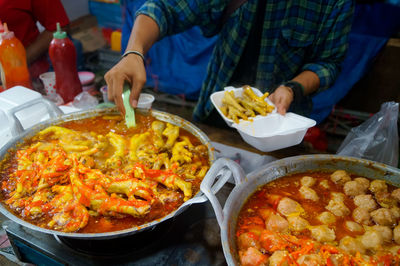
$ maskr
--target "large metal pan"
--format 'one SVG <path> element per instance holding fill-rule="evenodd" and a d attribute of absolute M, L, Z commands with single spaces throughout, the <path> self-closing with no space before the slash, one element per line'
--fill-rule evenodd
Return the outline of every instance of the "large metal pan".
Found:
<path fill-rule="evenodd" d="M 221 231 L 221 240 L 224 253 L 228 265 L 238 265 L 237 249 L 235 241 L 235 233 L 238 215 L 243 205 L 250 195 L 260 186 L 287 175 L 309 171 L 330 170 L 334 170 L 343 169 L 354 174 L 374 179 L 382 179 L 395 186 L 400 186 L 400 169 L 395 168 L 384 164 L 357 158 L 332 155 L 306 155 L 302 156 L 291 157 L 273 162 L 267 165 L 262 169 L 252 172 L 245 177 L 240 167 L 235 163 L 227 159 L 218 159 L 209 170 L 208 174 L 218 173 L 219 170 L 225 167 L 229 167 L 234 174 L 236 185 L 230 194 L 225 204 L 223 209 L 214 194 L 211 188 L 213 181 L 210 177 L 201 184 L 201 189 L 209 199 L 214 209 Z"/>
<path fill-rule="evenodd" d="M 33 136 L 41 130 L 51 125 L 59 124 L 64 122 L 82 119 L 102 115 L 117 114 L 117 109 L 99 109 L 79 112 L 71 114 L 65 115 L 52 103 L 42 98 L 33 101 L 17 107 L 9 111 L 7 115 L 11 125 L 11 131 L 14 138 L 0 149 L 0 162 L 4 159 L 10 150 L 14 149 L 25 139 Z M 205 202 L 208 199 L 199 191 L 193 198 L 185 202 L 175 211 L 164 217 L 142 225 L 124 230 L 104 233 L 68 233 L 45 229 L 34 225 L 23 220 L 13 214 L 2 204 L 0 204 L 0 212 L 10 219 L 30 229 L 44 233 L 51 234 L 59 236 L 83 239 L 108 239 L 126 236 L 140 232 L 152 228 L 158 224 L 180 214 L 188 207 L 192 204 Z M 188 131 L 198 138 L 202 143 L 208 147 L 209 159 L 210 165 L 214 162 L 214 153 L 208 137 L 198 128 L 186 120 L 175 115 L 164 112 L 153 110 L 148 111 L 137 109 L 141 113 L 149 113 L 158 119 L 178 126 Z M 45 105 L 49 113 L 51 119 L 41 123 L 25 131 L 15 115 L 18 111 L 36 104 L 41 104 Z M 230 171 L 226 169 L 221 172 L 225 181 L 230 175 Z M 223 185 L 216 184 L 212 190 L 216 193 Z M 214 176 L 208 175 L 208 178 L 215 178 Z"/>

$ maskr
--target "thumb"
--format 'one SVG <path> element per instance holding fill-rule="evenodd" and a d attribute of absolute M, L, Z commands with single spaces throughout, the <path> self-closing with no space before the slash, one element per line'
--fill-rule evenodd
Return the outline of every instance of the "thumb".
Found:
<path fill-rule="evenodd" d="M 286 108 L 284 106 L 280 104 L 281 105 L 277 106 L 277 110 L 279 114 L 284 115 L 286 114 Z"/>

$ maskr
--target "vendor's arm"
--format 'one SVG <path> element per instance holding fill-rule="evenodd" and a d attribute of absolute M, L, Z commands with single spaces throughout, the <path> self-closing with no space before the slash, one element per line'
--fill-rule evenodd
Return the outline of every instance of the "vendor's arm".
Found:
<path fill-rule="evenodd" d="M 46 54 L 49 48 L 49 45 L 53 37 L 53 33 L 47 30 L 44 30 L 44 31 L 40 33 L 40 35 L 36 38 L 34 42 L 29 45 L 26 49 L 27 62 L 30 64 L 45 54 Z"/>
<path fill-rule="evenodd" d="M 108 85 L 108 96 L 109 100 L 114 101 L 121 112 L 125 112 L 123 105 L 122 94 L 123 86 L 125 81 L 131 84 L 131 89 L 130 102 L 133 107 L 137 107 L 137 102 L 140 92 L 146 81 L 146 75 L 144 63 L 141 57 L 136 54 L 130 54 L 126 56 L 105 75 L 105 79 Z M 139 15 L 135 21 L 126 50 L 131 50 L 140 52 L 141 54 L 145 54 L 159 37 L 159 28 L 156 22 L 151 18 L 145 15 Z"/>
<path fill-rule="evenodd" d="M 335 81 L 340 71 L 340 65 L 344 58 L 348 47 L 348 36 L 351 27 L 354 8 L 352 1 L 344 0 L 337 1 L 325 23 L 321 34 L 314 43 L 312 47 L 312 52 L 305 65 L 302 66 L 300 74 L 293 78 L 292 80 L 300 83 L 304 89 L 304 95 L 309 95 L 317 91 L 329 88 Z M 293 92 L 291 88 L 283 86 L 279 86 L 269 97 L 275 104 L 279 113 L 285 114 L 293 100 Z"/>
<path fill-rule="evenodd" d="M 269 98 L 276 106 L 277 110 L 280 114 L 284 115 L 289 108 L 291 103 L 294 99 L 294 93 L 292 88 L 282 85 L 281 85 L 271 94 Z M 304 95 L 308 95 L 318 90 L 320 86 L 320 82 L 319 78 L 317 74 L 311 71 L 304 71 L 297 76 L 291 80 L 298 82 L 303 86 L 304 90 Z"/>
<path fill-rule="evenodd" d="M 133 50 L 140 52 L 144 55 L 156 41 L 166 36 L 178 33 L 188 29 L 195 25 L 201 26 L 204 34 L 210 35 L 217 33 L 218 23 L 219 19 L 222 15 L 227 0 L 149 0 L 138 11 L 128 44 L 126 51 Z M 125 112 L 123 105 L 122 97 L 123 83 L 126 81 L 131 84 L 131 93 L 130 102 L 133 107 L 136 107 L 140 92 L 146 81 L 146 75 L 144 63 L 140 56 L 136 54 L 130 54 L 125 57 L 104 76 L 108 86 L 109 99 L 115 102 L 121 112 Z"/>

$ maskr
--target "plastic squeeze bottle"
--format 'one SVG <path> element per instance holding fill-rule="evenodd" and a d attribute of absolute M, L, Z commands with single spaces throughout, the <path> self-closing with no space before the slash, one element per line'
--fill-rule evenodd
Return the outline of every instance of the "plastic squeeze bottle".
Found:
<path fill-rule="evenodd" d="M 0 24 L 0 67 L 2 86 L 5 90 L 15 86 L 20 85 L 31 89 L 31 82 L 27 65 L 26 54 L 25 48 L 19 40 L 15 37 L 14 32 L 8 30 L 7 24 L 1 25 L 1 21 Z"/>
<path fill-rule="evenodd" d="M 78 75 L 77 68 L 76 59 L 77 61 L 75 47 L 71 40 L 67 36 L 66 32 L 61 30 L 60 24 L 57 22 L 57 31 L 53 35 L 53 39 L 50 44 L 49 49 L 49 55 L 55 72 L 56 80 L 56 90 L 58 94 L 62 97 L 65 103 L 67 103 L 73 100 L 75 96 L 82 92 L 82 86 Z"/>

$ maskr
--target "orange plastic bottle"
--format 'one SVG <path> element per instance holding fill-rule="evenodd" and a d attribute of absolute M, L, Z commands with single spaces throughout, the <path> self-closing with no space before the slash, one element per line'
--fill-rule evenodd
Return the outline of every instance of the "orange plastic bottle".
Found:
<path fill-rule="evenodd" d="M 20 85 L 31 89 L 31 82 L 27 65 L 26 52 L 24 47 L 21 42 L 17 39 L 12 31 L 9 31 L 6 23 L 4 23 L 4 32 L 0 34 L 0 68 L 2 85 L 4 89 L 8 89 L 15 86 Z"/>

